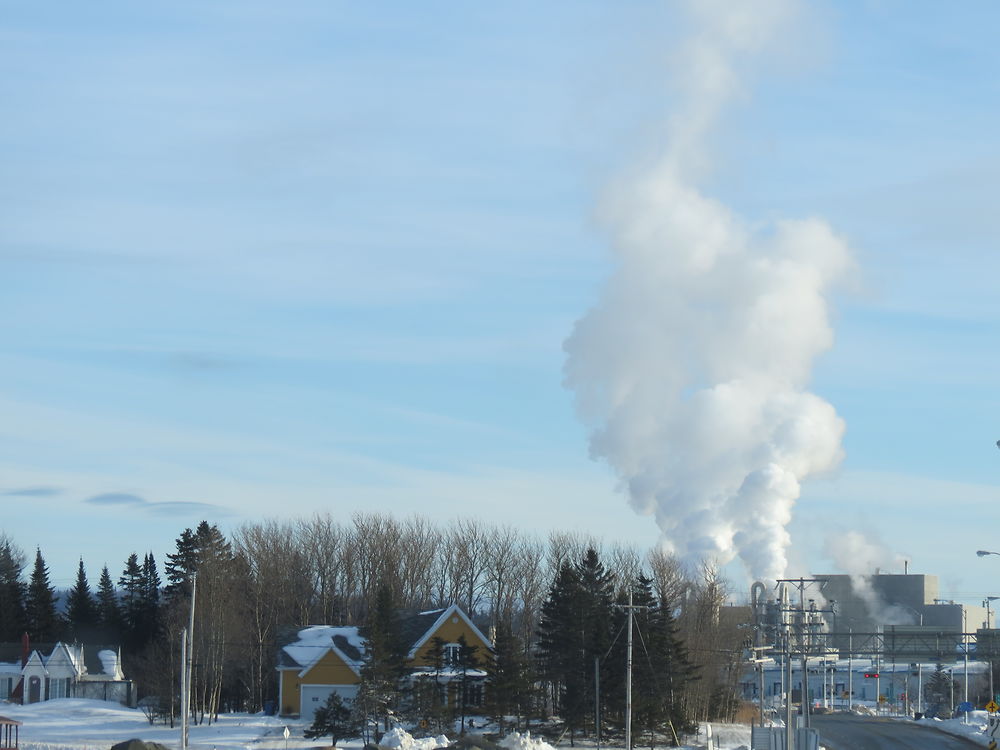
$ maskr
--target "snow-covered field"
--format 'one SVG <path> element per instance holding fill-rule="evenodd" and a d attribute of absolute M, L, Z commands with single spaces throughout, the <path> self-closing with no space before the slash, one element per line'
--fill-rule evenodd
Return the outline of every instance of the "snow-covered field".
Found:
<path fill-rule="evenodd" d="M 0 715 L 23 722 L 20 732 L 20 750 L 107 750 L 116 743 L 133 738 L 158 742 L 172 748 L 180 748 L 180 729 L 167 727 L 161 724 L 150 725 L 142 711 L 100 701 L 81 699 L 61 699 L 23 706 L 14 704 L 0 704 Z M 306 724 L 263 715 L 231 714 L 219 716 L 219 721 L 210 725 L 192 726 L 189 735 L 191 748 L 220 750 L 285 748 L 284 727 L 290 727 L 287 749 L 311 748 L 323 745 L 321 741 L 303 739 L 302 734 Z"/>
<path fill-rule="evenodd" d="M 134 738 L 157 742 L 172 748 L 180 748 L 180 730 L 159 724 L 151 726 L 142 711 L 99 701 L 79 699 L 62 699 L 24 706 L 0 703 L 0 715 L 23 722 L 20 728 L 20 750 L 108 750 L 113 744 Z M 309 723 L 258 714 L 224 714 L 215 724 L 191 726 L 189 746 L 194 750 L 294 750 L 329 746 L 329 740 L 305 740 L 302 733 Z M 749 727 L 712 724 L 712 747 L 729 750 L 749 744 Z M 384 744 L 402 750 L 430 750 L 441 745 L 436 739 L 414 740 L 404 732 L 394 732 L 384 738 Z M 508 750 L 552 750 L 551 746 L 530 736 L 508 736 L 501 744 Z M 358 740 L 338 743 L 350 750 L 360 750 L 362 742 Z M 704 731 L 692 748 L 708 746 Z M 290 730 L 288 740 L 283 736 L 286 727 Z"/>

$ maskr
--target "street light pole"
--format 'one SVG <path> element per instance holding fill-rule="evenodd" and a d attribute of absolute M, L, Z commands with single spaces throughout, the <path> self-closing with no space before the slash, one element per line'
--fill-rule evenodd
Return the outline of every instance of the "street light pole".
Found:
<path fill-rule="evenodd" d="M 988 630 L 992 628 L 991 615 L 991 602 L 1000 599 L 1000 597 L 994 596 L 987 596 L 984 600 L 983 605 L 986 609 L 987 614 L 986 625 L 986 629 Z"/>
<path fill-rule="evenodd" d="M 992 629 L 990 603 L 1000 598 L 996 596 L 987 596 L 983 603 L 986 609 L 987 618 L 986 619 L 986 630 Z M 990 700 L 994 702 L 995 698 L 993 680 L 993 664 L 991 659 L 988 663 L 989 673 L 990 695 Z M 1000 556 L 1000 553 L 987 550 L 976 550 L 977 556 L 982 557 L 992 555 L 996 555 Z M 1000 448 L 1000 441 L 997 441 L 998 448 Z M 991 637 L 990 642 L 992 647 L 993 642 Z"/>
<path fill-rule="evenodd" d="M 969 668 L 968 644 L 967 631 L 967 615 L 963 608 L 963 632 L 964 670 L 964 702 L 968 704 Z M 969 724 L 969 710 L 964 711 L 964 717 L 963 724 Z"/>

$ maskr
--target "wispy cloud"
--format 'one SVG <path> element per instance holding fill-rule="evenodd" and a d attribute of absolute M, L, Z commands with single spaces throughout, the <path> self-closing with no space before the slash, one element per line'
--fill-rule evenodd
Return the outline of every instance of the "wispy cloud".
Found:
<path fill-rule="evenodd" d="M 206 503 L 182 501 L 153 502 L 132 493 L 113 492 L 99 494 L 86 498 L 83 502 L 87 504 L 102 506 L 129 507 L 144 513 L 161 517 L 171 517 L 201 514 L 215 516 L 229 516 L 233 513 L 223 506 Z"/>
<path fill-rule="evenodd" d="M 31 487 L 14 489 L 0 492 L 3 496 L 24 497 L 31 497 L 35 498 L 56 496 L 62 494 L 63 490 L 55 487 L 50 487 L 40 486 L 38 487 Z"/>
<path fill-rule="evenodd" d="M 126 493 L 104 493 L 87 498 L 83 502 L 96 505 L 110 505 L 119 506 L 123 505 L 138 506 L 144 506 L 149 502 L 137 495 Z"/>

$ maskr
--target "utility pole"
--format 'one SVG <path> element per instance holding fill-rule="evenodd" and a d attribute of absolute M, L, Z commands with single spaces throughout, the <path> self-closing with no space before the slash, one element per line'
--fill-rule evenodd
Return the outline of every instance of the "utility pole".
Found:
<path fill-rule="evenodd" d="M 805 587 L 800 580 L 799 590 L 800 594 L 800 643 L 802 667 L 802 681 L 801 708 L 803 719 L 803 726 L 807 728 L 810 726 L 810 716 L 811 710 L 809 690 L 808 661 L 809 645 L 807 641 L 807 626 L 804 593 Z"/>
<path fill-rule="evenodd" d="M 801 653 L 802 668 L 801 695 L 801 702 L 803 721 L 803 726 L 808 728 L 810 724 L 808 672 L 808 655 L 810 648 L 807 627 L 808 627 L 804 593 L 807 585 L 827 583 L 828 579 L 824 578 L 799 578 L 797 579 L 779 579 L 777 582 L 779 586 L 792 584 L 797 586 L 800 594 L 799 612 L 799 646 Z"/>
<path fill-rule="evenodd" d="M 764 651 L 772 651 L 771 647 L 764 644 L 765 610 L 765 603 L 762 599 L 765 585 L 757 581 L 751 588 L 751 596 L 754 624 L 754 640 L 753 655 L 758 674 L 758 698 L 760 727 L 764 728 L 765 716 L 765 702 Z M 774 653 L 777 651 L 777 643 L 775 643 Z"/>
<path fill-rule="evenodd" d="M 187 750 L 188 726 L 187 728 L 188 716 L 186 709 L 188 684 L 187 677 L 187 655 L 188 649 L 187 645 L 188 637 L 188 632 L 186 628 L 181 631 L 181 649 L 180 690 L 181 736 L 181 750 Z"/>
<path fill-rule="evenodd" d="M 196 596 L 196 584 L 197 574 L 192 572 L 191 581 L 191 602 L 189 618 L 189 627 L 182 634 L 183 653 L 182 658 L 182 688 L 181 697 L 182 701 L 181 750 L 187 750 L 189 746 L 189 722 L 191 695 L 193 664 L 194 619 Z"/>
<path fill-rule="evenodd" d="M 627 626 L 628 630 L 627 637 L 626 683 L 626 707 L 625 750 L 631 750 L 632 690 L 632 665 L 633 631 L 633 598 L 631 588 L 629 594 L 629 602 L 627 612 Z"/>
<path fill-rule="evenodd" d="M 595 682 L 595 726 L 596 744 L 597 750 L 600 750 L 601 744 L 601 726 L 600 703 L 600 658 L 595 656 L 594 662 Z"/>
<path fill-rule="evenodd" d="M 764 706 L 764 698 L 765 686 L 763 660 L 763 652 L 760 652 L 757 656 L 759 660 L 758 662 L 759 690 L 760 722 L 760 726 L 763 727 L 765 715 Z"/>
<path fill-rule="evenodd" d="M 623 606 L 627 612 L 627 626 L 626 685 L 625 728 L 625 750 L 631 750 L 632 690 L 632 676 L 633 626 L 633 613 L 637 610 L 647 611 L 649 608 L 645 606 L 633 605 L 633 595 L 630 587 L 628 604 Z"/>
<path fill-rule="evenodd" d="M 792 703 L 792 675 L 791 652 L 791 633 L 790 610 L 788 606 L 788 593 L 787 586 L 779 581 L 777 596 L 779 617 L 778 628 L 775 633 L 776 639 L 783 640 L 783 657 L 782 672 L 784 676 L 785 710 L 785 747 L 790 750 L 794 747 L 794 737 Z"/>
<path fill-rule="evenodd" d="M 963 606 L 963 636 L 962 634 L 964 657 L 964 702 L 968 704 L 969 669 L 968 642 L 967 613 Z M 963 724 L 969 724 L 969 713 L 966 709 L 964 713 L 964 717 Z"/>
<path fill-rule="evenodd" d="M 875 680 L 876 714 L 881 715 L 881 684 L 880 686 L 882 663 L 880 654 L 875 654 Z M 884 627 L 880 625 L 876 627 L 876 632 L 880 632 L 883 634 L 882 643 L 882 650 L 884 653 Z"/>
<path fill-rule="evenodd" d="M 917 665 L 918 670 L 917 673 L 918 678 L 917 683 L 917 711 L 922 713 L 923 711 L 922 677 L 922 662 L 918 662 Z"/>
<path fill-rule="evenodd" d="M 786 629 L 785 638 L 785 669 L 787 673 L 786 682 L 786 705 L 785 716 L 786 738 L 786 748 L 794 748 L 794 734 L 792 704 L 792 682 L 793 676 L 791 654 L 791 631 L 790 626 Z"/>
<path fill-rule="evenodd" d="M 853 666 L 852 662 L 853 642 L 853 633 L 852 628 L 849 627 L 848 632 L 848 702 L 847 709 L 849 714 L 851 712 L 853 697 Z"/>

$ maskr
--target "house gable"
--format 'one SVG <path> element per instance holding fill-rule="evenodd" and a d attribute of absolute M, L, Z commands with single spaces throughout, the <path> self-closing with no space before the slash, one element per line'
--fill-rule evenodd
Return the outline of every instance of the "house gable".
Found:
<path fill-rule="evenodd" d="M 53 648 L 51 653 L 45 660 L 45 667 L 48 676 L 53 679 L 71 678 L 76 679 L 81 676 L 81 671 L 77 662 L 74 656 L 66 645 L 60 642 Z"/>
<path fill-rule="evenodd" d="M 348 662 L 345 657 L 335 646 L 331 646 L 329 650 L 318 658 L 315 662 L 299 672 L 297 676 L 302 682 L 312 684 L 354 684 L 360 680 L 360 671 L 358 667 Z"/>
<path fill-rule="evenodd" d="M 30 655 L 22 670 L 22 675 L 26 676 L 30 675 L 34 675 L 42 677 L 46 676 L 47 672 L 42 657 L 36 649 Z"/>
<path fill-rule="evenodd" d="M 477 654 L 481 660 L 491 652 L 493 646 L 460 607 L 453 604 L 442 612 L 420 638 L 414 643 L 407 657 L 413 666 L 432 666 L 433 662 L 430 652 L 433 648 L 433 641 L 436 637 L 447 643 L 456 643 L 463 637 L 468 645 L 478 647 Z"/>
<path fill-rule="evenodd" d="M 299 631 L 297 640 L 285 646 L 279 655 L 280 707 L 281 714 L 300 714 L 302 710 L 302 692 L 304 686 L 329 685 L 345 686 L 356 685 L 360 682 L 360 670 L 363 658 L 363 641 L 358 634 L 358 629 L 354 627 L 313 626 Z"/>

